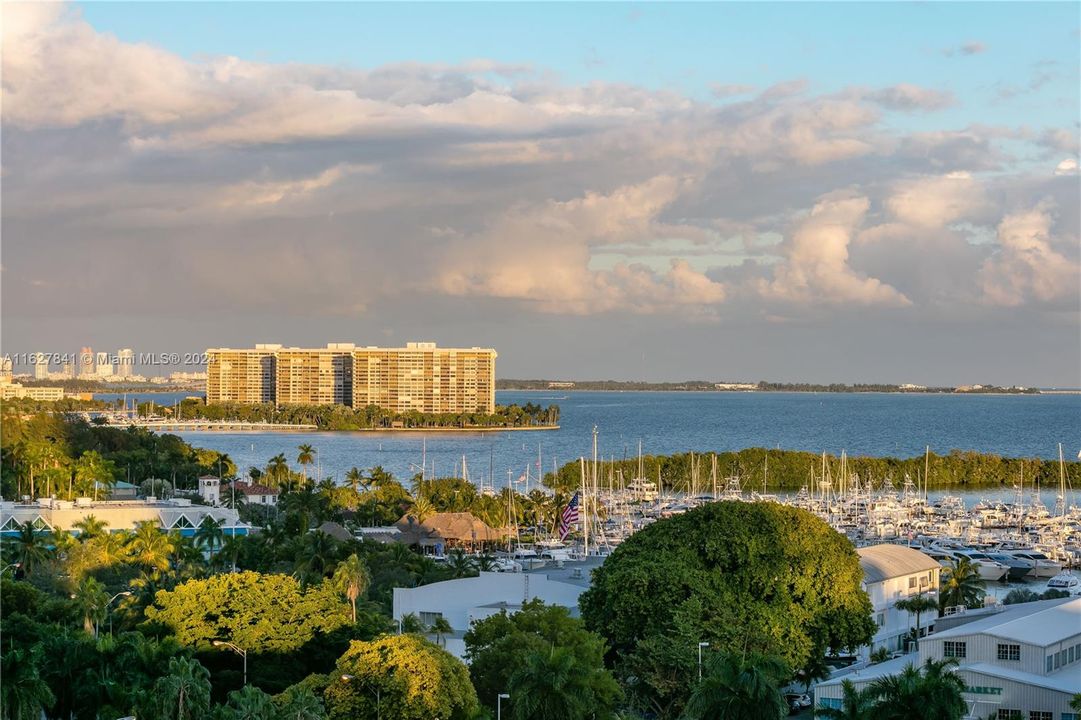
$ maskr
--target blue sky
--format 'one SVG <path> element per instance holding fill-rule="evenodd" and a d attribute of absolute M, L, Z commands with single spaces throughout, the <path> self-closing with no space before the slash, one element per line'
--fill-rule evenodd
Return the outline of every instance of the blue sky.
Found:
<path fill-rule="evenodd" d="M 796 78 L 806 78 L 813 92 L 831 92 L 850 85 L 884 86 L 904 82 L 953 91 L 960 103 L 932 118 L 906 116 L 893 121 L 911 129 L 972 122 L 1014 124 L 1032 120 L 1034 110 L 1051 125 L 1076 121 L 1077 108 L 1070 102 L 1077 75 L 1081 3 L 696 3 L 662 4 L 594 3 L 164 3 L 91 3 L 79 5 L 93 27 L 131 42 L 148 42 L 190 58 L 205 55 L 233 55 L 250 60 L 373 67 L 396 62 L 456 63 L 479 58 L 530 65 L 555 72 L 567 83 L 604 81 L 680 90 L 696 98 L 708 97 L 712 84 L 747 84 L 761 87 Z M 1041 73 L 1053 73 L 1039 93 L 1026 93 L 1024 102 L 1005 102 L 998 97 L 1001 88 L 1028 88 Z M 969 56 L 959 51 L 967 43 L 980 43 L 986 50 Z"/>

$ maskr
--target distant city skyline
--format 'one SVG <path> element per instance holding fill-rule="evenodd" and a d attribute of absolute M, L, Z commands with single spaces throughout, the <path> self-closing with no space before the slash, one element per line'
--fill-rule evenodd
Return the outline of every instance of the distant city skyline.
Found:
<path fill-rule="evenodd" d="M 982 384 L 1075 387 L 1081 383 L 1081 178 L 1078 174 L 1081 36 L 1075 3 L 621 4 L 3 4 L 3 158 L 2 353 L 73 352 L 84 347 L 187 354 L 260 343 L 318 347 L 330 339 L 384 346 L 415 340 L 498 349 L 501 378 Z"/>

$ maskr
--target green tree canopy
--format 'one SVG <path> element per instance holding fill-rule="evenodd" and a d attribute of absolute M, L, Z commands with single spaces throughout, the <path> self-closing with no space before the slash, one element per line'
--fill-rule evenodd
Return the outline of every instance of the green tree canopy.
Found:
<path fill-rule="evenodd" d="M 320 633 L 328 633 L 351 622 L 349 607 L 331 584 L 320 584 L 304 589 L 296 579 L 285 575 L 250 572 L 212 576 L 204 580 L 191 580 L 178 586 L 175 591 L 159 591 L 154 605 L 144 611 L 148 620 L 168 626 L 182 644 L 207 649 L 214 640 L 229 641 L 253 653 L 277 652 L 285 653 L 297 650 Z"/>
<path fill-rule="evenodd" d="M 600 636 L 587 630 L 579 619 L 573 618 L 566 607 L 544 604 L 540 599 L 534 599 L 524 604 L 521 610 L 513 614 L 500 613 L 475 622 L 464 635 L 471 678 L 483 705 L 495 709 L 497 695 L 508 691 L 513 676 L 528 665 L 532 656 L 539 655 L 541 659 L 534 659 L 534 671 L 550 662 L 571 668 L 576 691 L 588 700 L 587 707 L 601 715 L 611 710 L 620 693 L 618 686 L 609 671 L 604 668 L 604 641 Z M 503 706 L 514 711 L 526 698 L 522 692 L 517 692 Z M 549 657 L 553 648 L 564 648 L 571 657 L 570 661 L 560 658 L 557 662 Z M 527 680 L 524 674 L 518 678 L 524 689 Z M 528 682 L 534 682 L 536 678 L 534 673 Z M 530 704 L 530 712 L 539 711 Z M 556 673 L 549 680 L 559 680 Z"/>
<path fill-rule="evenodd" d="M 337 662 L 337 674 L 333 676 L 325 690 L 324 695 L 328 717 L 332 720 L 375 720 L 379 717 L 400 720 L 467 720 L 473 717 L 479 707 L 475 690 L 470 683 L 467 669 L 461 662 L 445 651 L 417 635 L 384 636 L 373 642 L 354 641 Z"/>
<path fill-rule="evenodd" d="M 773 503 L 717 502 L 653 524 L 630 537 L 593 574 L 593 586 L 579 599 L 584 621 L 608 640 L 616 670 L 625 679 L 635 678 L 630 690 L 640 704 L 662 714 L 673 714 L 690 691 L 698 642 L 709 642 L 712 650 L 776 656 L 795 669 L 804 667 L 815 654 L 823 654 L 829 649 L 853 648 L 870 642 L 875 629 L 858 557 L 850 542 L 810 512 Z"/>

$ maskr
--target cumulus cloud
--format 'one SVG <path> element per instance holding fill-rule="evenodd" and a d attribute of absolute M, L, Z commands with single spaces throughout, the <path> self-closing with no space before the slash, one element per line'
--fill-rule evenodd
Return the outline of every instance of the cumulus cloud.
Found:
<path fill-rule="evenodd" d="M 938 228 L 962 220 L 983 209 L 986 202 L 982 185 L 967 172 L 959 171 L 940 176 L 921 177 L 898 182 L 885 205 L 899 221 L 926 228 Z"/>
<path fill-rule="evenodd" d="M 485 230 L 475 235 L 459 237 L 445 247 L 436 284 L 438 290 L 453 295 L 476 295 L 528 302 L 540 311 L 584 314 L 622 309 L 646 313 L 722 303 L 725 298 L 725 288 L 691 267 L 684 259 L 672 258 L 668 272 L 658 273 L 641 264 L 618 264 L 608 271 L 590 269 L 591 246 L 634 240 L 650 240 L 656 228 L 656 217 L 674 199 L 684 184 L 679 178 L 659 176 L 635 185 L 620 187 L 606 194 L 591 192 L 577 198 L 516 207 L 498 217 Z"/>
<path fill-rule="evenodd" d="M 956 285 L 974 290 L 988 247 L 972 243 L 958 225 L 974 224 L 988 237 L 1002 217 L 998 201 L 1032 182 L 1013 169 L 1002 141 L 1037 143 L 1058 159 L 1076 152 L 1076 133 L 973 126 L 915 132 L 897 127 L 886 111 L 932 111 L 952 104 L 951 93 L 907 83 L 818 94 L 804 77 L 762 89 L 738 83 L 714 84 L 712 99 L 618 83 L 564 83 L 543 69 L 482 59 L 458 64 L 406 63 L 367 68 L 262 63 L 227 57 L 187 58 L 97 32 L 69 7 L 5 5 L 3 73 L 5 264 L 15 268 L 4 301 L 15 313 L 58 312 L 77 304 L 107 312 L 162 312 L 165 299 L 192 288 L 211 313 L 229 307 L 315 315 L 340 307 L 359 314 L 383 302 L 407 309 L 402 293 L 429 301 L 510 304 L 539 312 L 583 315 L 606 312 L 719 316 L 752 296 L 758 304 L 920 308 Z M 128 281 L 146 265 L 183 268 L 184 283 L 173 292 Z M 49 294 L 18 279 L 54 277 Z M 239 271 L 262 279 L 257 283 L 238 282 Z M 1000 179 L 991 199 L 987 170 Z M 947 250 L 950 273 L 940 271 Z"/>
<path fill-rule="evenodd" d="M 1081 277 L 1081 267 L 1055 248 L 1055 239 L 1052 235 L 1053 210 L 1049 203 L 1044 202 L 1029 210 L 1008 214 L 1000 223 L 997 230 L 998 250 L 982 264 L 980 275 L 985 300 L 992 305 L 1017 306 L 1030 299 L 1045 302 L 1076 298 Z"/>
<path fill-rule="evenodd" d="M 865 277 L 849 265 L 849 246 L 856 231 L 862 223 L 870 205 L 867 197 L 845 193 L 823 196 L 805 220 L 796 227 L 787 246 L 784 260 L 774 268 L 772 280 L 760 280 L 756 288 L 766 297 L 795 303 L 812 302 L 865 305 L 908 306 L 911 302 L 905 295 L 876 278 Z"/>

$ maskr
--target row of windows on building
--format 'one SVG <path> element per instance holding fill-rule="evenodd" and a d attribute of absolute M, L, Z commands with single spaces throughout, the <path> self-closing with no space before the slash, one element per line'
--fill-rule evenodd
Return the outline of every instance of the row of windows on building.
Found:
<path fill-rule="evenodd" d="M 1061 667 L 1081 660 L 1081 643 L 1079 643 L 1046 656 L 1046 672 L 1053 672 Z"/>
<path fill-rule="evenodd" d="M 996 720 L 1026 720 L 1022 710 L 1016 709 L 1005 709 L 1001 708 L 997 710 Z M 1055 720 L 1053 712 L 1047 711 L 1029 711 L 1028 716 L 1028 720 Z M 1078 713 L 1070 712 L 1065 712 L 1061 714 L 1060 720 L 1081 720 Z"/>
<path fill-rule="evenodd" d="M 963 659 L 967 657 L 967 643 L 964 641 L 944 641 L 943 646 L 943 653 L 945 657 L 952 658 Z M 1020 661 L 1020 644 L 1005 644 L 1001 643 L 997 645 L 997 659 L 1001 661 Z M 1070 653 L 1072 658 L 1074 648 L 1070 648 Z"/>

